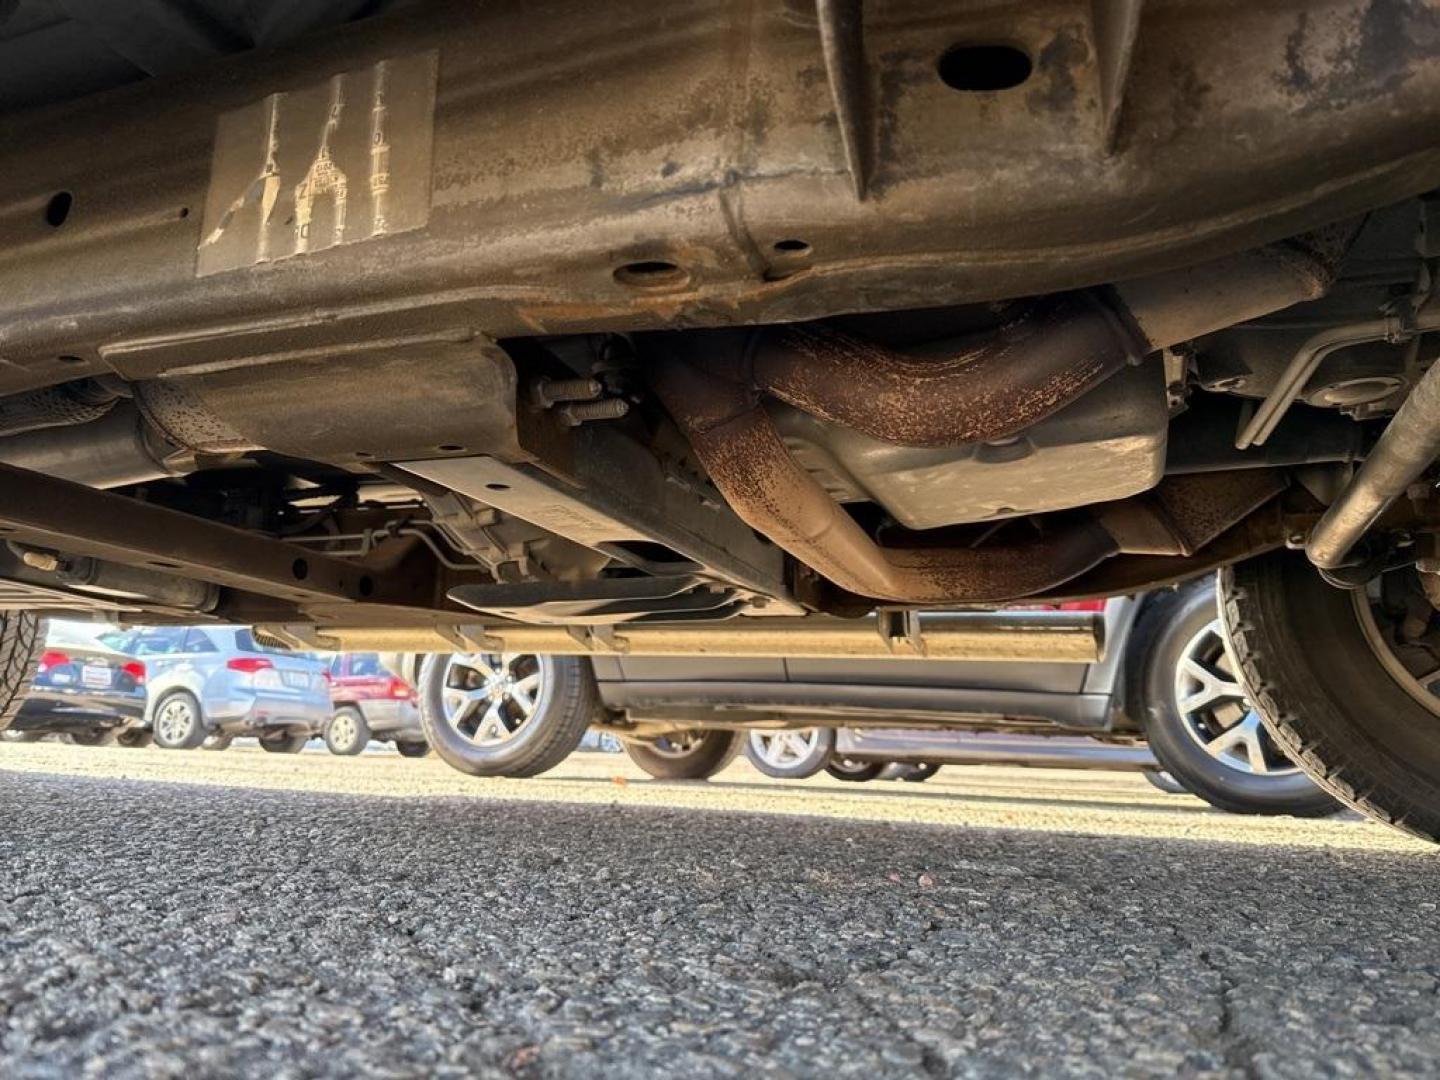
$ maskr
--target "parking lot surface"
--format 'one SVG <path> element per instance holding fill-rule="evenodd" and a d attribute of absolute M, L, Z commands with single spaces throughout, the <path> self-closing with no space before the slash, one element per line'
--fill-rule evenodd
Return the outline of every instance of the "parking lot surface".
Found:
<path fill-rule="evenodd" d="M 1234 818 L 1153 790 L 1136 776 L 948 768 L 927 785 L 772 782 L 739 765 L 708 784 L 656 784 L 613 755 L 578 755 L 551 776 L 529 781 L 470 781 L 438 763 L 380 754 L 351 758 L 86 749 L 48 744 L 0 745 L 0 1074 L 13 1077 L 275 1075 L 759 1076 L 1330 1076 L 1440 1073 L 1440 942 L 1436 861 L 1425 847 L 1357 819 L 1317 822 Z"/>

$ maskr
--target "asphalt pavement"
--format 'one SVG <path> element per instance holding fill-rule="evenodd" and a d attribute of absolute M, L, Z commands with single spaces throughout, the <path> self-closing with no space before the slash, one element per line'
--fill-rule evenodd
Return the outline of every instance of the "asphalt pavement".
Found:
<path fill-rule="evenodd" d="M 708 784 L 654 784 L 611 755 L 578 755 L 554 775 L 530 781 L 469 781 L 432 759 L 108 750 L 45 745 L 0 745 L 0 1074 L 7 1077 L 412 1076 L 1331 1076 L 1440 1074 L 1440 942 L 1436 857 L 1419 844 L 1359 820 L 1313 822 L 1233 818 L 1123 775 L 948 769 L 927 785 L 777 784 L 741 767 Z"/>

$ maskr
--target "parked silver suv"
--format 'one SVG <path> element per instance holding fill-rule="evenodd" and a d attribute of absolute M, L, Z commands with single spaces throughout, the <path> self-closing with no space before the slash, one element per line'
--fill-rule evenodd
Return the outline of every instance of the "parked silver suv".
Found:
<path fill-rule="evenodd" d="M 268 649 L 257 643 L 247 628 L 229 626 L 141 628 L 127 633 L 118 644 L 120 650 L 145 660 L 150 694 L 148 714 L 156 745 L 172 749 L 190 749 L 204 744 L 221 749 L 236 735 L 256 736 L 267 752 L 297 753 L 310 738 L 320 733 L 332 713 L 324 663 L 306 654 Z"/>

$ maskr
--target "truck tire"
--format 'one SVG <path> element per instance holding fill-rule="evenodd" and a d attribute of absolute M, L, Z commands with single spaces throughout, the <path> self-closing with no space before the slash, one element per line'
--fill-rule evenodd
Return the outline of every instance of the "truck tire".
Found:
<path fill-rule="evenodd" d="M 26 612 L 0 612 L 0 730 L 7 728 L 19 710 L 29 692 L 45 642 L 45 622 Z"/>
<path fill-rule="evenodd" d="M 1285 754 L 1267 730 L 1249 698 L 1225 644 L 1217 608 L 1214 580 L 1208 577 L 1155 596 L 1138 619 L 1133 634 L 1141 649 L 1130 654 L 1127 670 L 1127 698 L 1137 710 L 1151 751 L 1163 769 L 1193 794 L 1217 808 L 1235 813 L 1291 815 L 1304 817 L 1325 816 L 1338 812 L 1341 807 Z"/>
<path fill-rule="evenodd" d="M 1434 662 L 1434 652 L 1405 645 L 1403 617 L 1424 613 L 1433 629 L 1440 621 L 1428 604 L 1421 606 L 1417 573 L 1408 569 L 1390 572 L 1363 591 L 1333 588 L 1296 552 L 1276 552 L 1221 572 L 1221 608 L 1231 647 L 1266 723 L 1285 752 L 1340 801 L 1369 816 L 1423 839 L 1440 842 L 1440 701 L 1429 689 L 1433 677 L 1424 676 Z"/>

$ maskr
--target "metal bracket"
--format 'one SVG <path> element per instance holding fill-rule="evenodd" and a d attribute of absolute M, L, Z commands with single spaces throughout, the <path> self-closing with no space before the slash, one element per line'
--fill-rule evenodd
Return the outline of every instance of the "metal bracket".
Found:
<path fill-rule="evenodd" d="M 877 613 L 876 628 L 887 649 L 893 654 L 914 656 L 922 658 L 928 654 L 923 637 L 918 610 L 910 609 L 883 609 Z"/>

